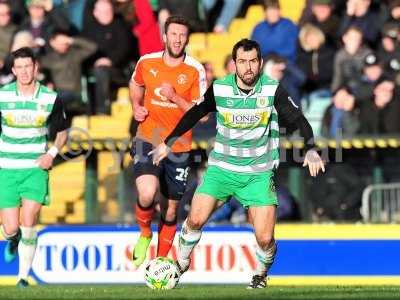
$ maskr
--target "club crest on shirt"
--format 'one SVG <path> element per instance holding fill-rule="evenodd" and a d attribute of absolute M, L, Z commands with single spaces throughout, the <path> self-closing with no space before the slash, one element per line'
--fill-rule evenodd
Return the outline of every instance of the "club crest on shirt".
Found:
<path fill-rule="evenodd" d="M 258 96 L 256 100 L 256 106 L 259 108 L 264 108 L 268 106 L 268 97 L 264 96 Z"/>
<path fill-rule="evenodd" d="M 186 84 L 188 80 L 187 77 L 187 75 L 185 74 L 179 74 L 177 78 L 177 83 L 181 85 Z"/>
<path fill-rule="evenodd" d="M 47 105 L 45 104 L 37 104 L 37 110 L 41 112 L 46 111 Z"/>

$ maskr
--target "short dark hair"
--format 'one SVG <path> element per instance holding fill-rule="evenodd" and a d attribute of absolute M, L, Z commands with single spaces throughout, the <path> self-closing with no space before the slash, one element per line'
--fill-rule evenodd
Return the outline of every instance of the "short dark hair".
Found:
<path fill-rule="evenodd" d="M 275 8 L 280 9 L 280 5 L 279 0 L 264 0 L 264 8 L 266 9 L 271 8 Z"/>
<path fill-rule="evenodd" d="M 31 48 L 27 47 L 23 47 L 21 48 L 16 50 L 11 53 L 11 65 L 14 66 L 15 60 L 19 58 L 31 58 L 32 61 L 35 65 L 37 61 L 37 60 L 36 56 Z"/>
<path fill-rule="evenodd" d="M 232 58 L 235 62 L 237 57 L 237 52 L 239 48 L 243 48 L 244 51 L 250 51 L 254 49 L 256 49 L 257 53 L 257 57 L 261 62 L 261 51 L 259 45 L 256 41 L 248 39 L 242 39 L 234 45 L 232 52 Z"/>
<path fill-rule="evenodd" d="M 187 19 L 184 17 L 180 15 L 173 15 L 169 17 L 168 17 L 165 23 L 164 28 L 164 32 L 167 33 L 168 29 L 170 24 L 179 24 L 187 27 L 189 32 L 190 32 L 190 25 Z"/>

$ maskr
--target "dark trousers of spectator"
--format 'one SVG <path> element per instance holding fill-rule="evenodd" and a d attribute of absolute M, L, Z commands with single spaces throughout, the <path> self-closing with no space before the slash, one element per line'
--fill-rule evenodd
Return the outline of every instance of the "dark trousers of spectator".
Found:
<path fill-rule="evenodd" d="M 95 78 L 94 95 L 94 102 L 93 104 L 94 114 L 110 114 L 111 109 L 110 90 L 112 71 L 112 67 L 106 67 L 102 66 L 100 67 L 95 67 L 93 70 L 93 74 Z"/>

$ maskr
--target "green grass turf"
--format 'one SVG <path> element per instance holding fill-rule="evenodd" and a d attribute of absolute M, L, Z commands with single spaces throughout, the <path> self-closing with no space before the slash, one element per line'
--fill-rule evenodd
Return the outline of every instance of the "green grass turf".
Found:
<path fill-rule="evenodd" d="M 155 291 L 141 285 L 54 285 L 52 286 L 34 286 L 24 289 L 19 289 L 15 287 L 0 287 L 0 299 L 69 299 L 75 300 L 84 299 L 192 299 L 298 299 L 400 299 L 400 286 L 301 286 L 273 286 L 260 290 L 246 290 L 245 286 L 239 285 L 180 285 L 175 290 L 161 291 Z"/>

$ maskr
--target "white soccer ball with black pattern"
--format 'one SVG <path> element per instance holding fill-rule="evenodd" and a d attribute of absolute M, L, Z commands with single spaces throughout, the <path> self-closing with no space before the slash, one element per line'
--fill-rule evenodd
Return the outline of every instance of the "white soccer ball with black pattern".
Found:
<path fill-rule="evenodd" d="M 173 289 L 177 284 L 179 280 L 179 272 L 175 263 L 172 259 L 164 257 L 158 257 L 148 262 L 145 270 L 145 274 L 144 278 L 147 286 L 153 289 L 162 290 Z"/>

